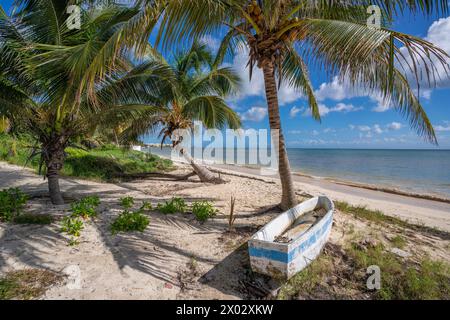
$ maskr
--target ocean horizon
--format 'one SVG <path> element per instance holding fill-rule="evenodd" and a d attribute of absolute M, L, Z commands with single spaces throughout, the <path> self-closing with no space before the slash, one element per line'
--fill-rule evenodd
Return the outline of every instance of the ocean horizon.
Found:
<path fill-rule="evenodd" d="M 397 189 L 409 193 L 428 194 L 450 198 L 450 149 L 363 149 L 317 148 L 287 148 L 292 171 L 297 173 L 314 177 L 320 179 L 332 179 L 375 186 L 384 188 Z M 170 158 L 171 149 L 167 147 L 162 148 L 151 147 L 150 152 Z M 248 165 L 248 149 L 244 149 L 247 154 L 246 163 L 241 165 Z M 237 163 L 227 163 L 227 165 L 237 165 Z"/>

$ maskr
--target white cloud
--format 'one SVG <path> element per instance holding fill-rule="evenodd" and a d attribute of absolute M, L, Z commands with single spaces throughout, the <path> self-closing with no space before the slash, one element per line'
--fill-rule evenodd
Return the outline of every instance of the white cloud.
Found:
<path fill-rule="evenodd" d="M 279 90 L 278 96 L 279 98 L 279 102 L 280 106 L 291 103 L 300 99 L 304 96 L 298 91 L 288 85 L 285 80 L 285 82 L 283 82 Z"/>
<path fill-rule="evenodd" d="M 319 89 L 315 91 L 316 98 L 320 101 L 328 100 L 339 101 L 355 98 L 362 97 L 369 97 L 373 101 L 377 103 L 376 107 L 373 108 L 373 111 L 379 112 L 383 112 L 388 110 L 391 106 L 390 102 L 385 102 L 380 92 L 372 92 L 362 87 L 354 86 L 347 80 L 341 81 L 336 75 L 331 82 L 327 83 L 322 83 L 319 88 Z M 356 110 L 350 110 L 353 111 L 358 111 Z"/>
<path fill-rule="evenodd" d="M 210 35 L 204 35 L 201 39 L 200 41 L 206 44 L 209 48 L 215 52 L 216 51 L 219 49 L 221 43 L 220 40 Z"/>
<path fill-rule="evenodd" d="M 262 70 L 254 65 L 251 82 L 249 79 L 249 68 L 248 63 L 249 57 L 249 53 L 248 49 L 243 49 L 238 52 L 234 58 L 232 65 L 234 70 L 239 74 L 243 81 L 239 95 L 235 98 L 239 100 L 251 96 L 261 96 L 265 97 L 265 89 L 264 78 Z M 301 99 L 303 95 L 288 85 L 287 81 L 284 81 L 279 89 L 278 95 L 280 107 L 281 106 L 288 104 Z"/>
<path fill-rule="evenodd" d="M 357 127 L 359 131 L 366 132 L 371 131 L 371 127 L 370 127 L 366 125 L 361 125 Z"/>
<path fill-rule="evenodd" d="M 358 111 L 364 109 L 361 107 L 356 107 L 351 104 L 339 103 L 335 106 L 335 107 L 331 109 L 331 112 L 342 112 L 346 113 L 349 112 L 353 112 Z"/>
<path fill-rule="evenodd" d="M 248 96 L 259 96 L 264 95 L 264 80 L 262 70 L 257 68 L 254 68 L 251 82 L 249 79 L 249 67 L 247 66 L 248 58 L 248 50 L 243 50 L 237 54 L 234 58 L 233 65 L 234 70 L 239 74 L 242 79 L 242 86 L 239 94 L 238 99 L 242 99 Z"/>
<path fill-rule="evenodd" d="M 450 122 L 448 121 L 444 121 L 444 125 L 440 125 L 434 126 L 435 130 L 439 132 L 450 132 Z"/>
<path fill-rule="evenodd" d="M 299 113 L 303 111 L 303 108 L 299 108 L 295 106 L 293 107 L 292 107 L 289 113 L 289 114 L 291 118 L 295 118 L 297 115 Z"/>
<path fill-rule="evenodd" d="M 388 131 L 389 130 L 394 131 L 399 130 L 404 127 L 401 123 L 395 122 L 393 122 L 382 126 L 378 124 L 375 124 L 371 126 L 367 125 L 359 125 L 357 126 L 350 124 L 349 127 L 352 130 L 356 129 L 362 133 L 368 136 L 372 136 L 372 134 L 381 134 Z"/>
<path fill-rule="evenodd" d="M 327 107 L 325 104 L 319 103 L 318 108 L 319 108 L 319 112 L 322 117 L 334 112 L 339 113 L 345 113 L 358 111 L 363 109 L 360 107 L 354 107 L 354 106 L 350 104 L 338 103 L 336 106 L 332 107 Z M 311 116 L 312 112 L 311 113 L 310 107 L 303 112 L 303 116 Z"/>
<path fill-rule="evenodd" d="M 390 101 L 386 101 L 381 94 L 382 93 L 377 93 L 370 95 L 370 99 L 378 104 L 372 110 L 372 111 L 377 112 L 383 112 L 388 111 L 391 107 L 392 109 L 392 104 Z"/>
<path fill-rule="evenodd" d="M 373 127 L 373 131 L 378 134 L 384 133 L 383 132 L 383 131 L 379 125 L 377 124 L 376 123 Z"/>
<path fill-rule="evenodd" d="M 356 127 L 358 130 L 366 135 L 366 137 L 372 137 L 372 133 L 381 134 L 384 132 L 384 131 L 379 124 L 375 124 L 372 126 L 364 125 L 360 125 Z M 354 126 L 353 127 L 354 129 Z"/>
<path fill-rule="evenodd" d="M 429 41 L 449 54 L 450 54 L 450 17 L 442 18 L 434 22 L 429 28 L 425 40 Z M 444 66 L 434 57 L 431 59 L 434 61 L 436 68 L 436 86 L 442 88 L 446 88 L 450 87 L 450 77 L 446 73 Z M 431 91 L 425 91 L 429 86 L 425 68 L 423 63 L 419 63 L 419 74 L 423 76 L 419 79 L 422 88 L 424 98 L 430 95 Z M 413 83 L 415 83 L 415 78 L 411 70 L 408 67 L 407 78 Z M 401 48 L 402 53 L 406 56 L 411 66 L 411 60 L 408 56 L 408 52 L 406 48 Z M 450 63 L 450 59 L 448 58 L 446 63 Z M 433 86 L 433 79 L 431 79 L 432 84 Z M 403 63 L 406 67 L 408 66 Z"/>
<path fill-rule="evenodd" d="M 400 123 L 396 122 L 393 122 L 389 124 L 388 123 L 387 128 L 390 130 L 399 130 L 404 126 Z"/>
<path fill-rule="evenodd" d="M 251 107 L 251 108 L 242 114 L 241 115 L 241 119 L 244 121 L 252 121 L 257 122 L 261 121 L 266 117 L 267 113 L 267 108 L 263 107 Z"/>
<path fill-rule="evenodd" d="M 339 81 L 338 77 L 334 77 L 332 82 L 326 83 L 322 83 L 319 88 L 319 89 L 315 91 L 315 95 L 317 100 L 322 101 L 328 99 L 337 101 L 347 99 L 353 97 L 348 90 L 347 86 L 343 83 Z"/>

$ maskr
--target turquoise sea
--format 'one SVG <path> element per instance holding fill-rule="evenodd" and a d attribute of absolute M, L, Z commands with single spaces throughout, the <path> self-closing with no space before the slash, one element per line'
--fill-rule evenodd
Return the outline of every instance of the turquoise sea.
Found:
<path fill-rule="evenodd" d="M 290 148 L 288 152 L 290 162 L 293 171 L 317 177 L 330 178 L 397 189 L 408 192 L 434 194 L 450 198 L 450 150 L 388 150 L 372 149 L 368 150 L 358 149 L 306 149 Z M 152 153 L 170 156 L 170 149 L 151 148 Z"/>

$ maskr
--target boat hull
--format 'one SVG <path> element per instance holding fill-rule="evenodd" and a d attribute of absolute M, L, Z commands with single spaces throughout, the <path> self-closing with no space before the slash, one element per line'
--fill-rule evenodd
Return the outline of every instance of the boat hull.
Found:
<path fill-rule="evenodd" d="M 253 236 L 248 242 L 250 260 L 251 266 L 253 271 L 271 276 L 275 278 L 289 278 L 305 268 L 310 263 L 319 255 L 323 247 L 328 240 L 332 227 L 334 211 L 334 206 L 331 200 L 326 197 L 317 197 L 306 201 L 283 213 L 270 222 Z M 288 228 L 297 219 L 303 214 L 321 206 L 326 209 L 327 213 L 309 229 L 297 238 L 288 243 L 282 243 L 274 242 L 274 238 Z"/>

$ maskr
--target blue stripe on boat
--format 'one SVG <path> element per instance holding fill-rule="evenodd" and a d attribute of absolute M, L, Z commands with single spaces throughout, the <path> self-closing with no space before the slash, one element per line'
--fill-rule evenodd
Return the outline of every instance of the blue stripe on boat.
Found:
<path fill-rule="evenodd" d="M 278 251 L 264 248 L 256 247 L 249 247 L 249 255 L 253 257 L 263 258 L 284 263 L 289 263 L 300 253 L 305 251 L 317 241 L 326 231 L 332 222 L 332 214 L 329 219 L 325 222 L 323 226 L 295 248 L 288 253 Z"/>
<path fill-rule="evenodd" d="M 285 263 L 289 263 L 288 262 L 289 257 L 287 253 L 281 252 L 279 251 L 262 248 L 251 247 L 250 246 L 249 251 L 250 256 L 261 258 L 265 258 L 270 260 L 277 261 Z"/>

